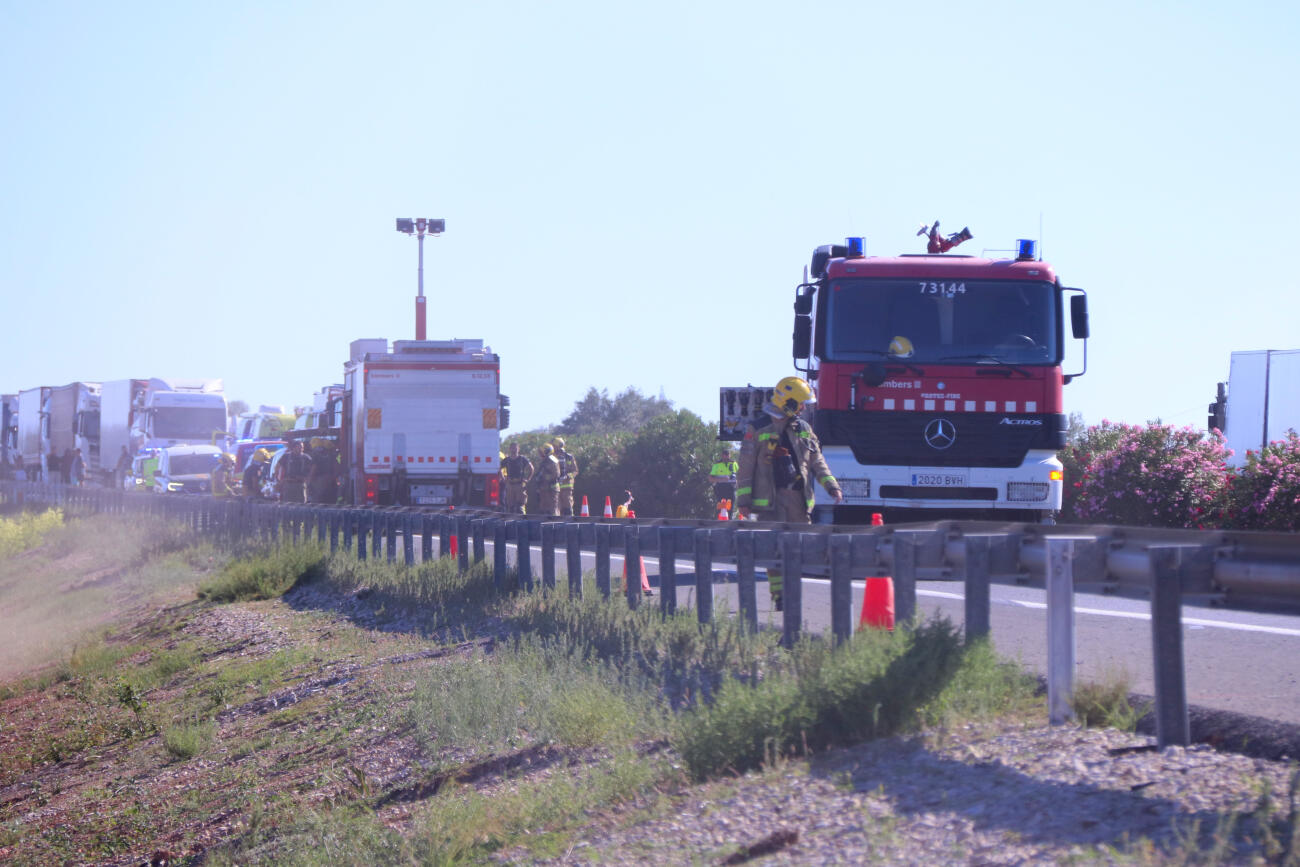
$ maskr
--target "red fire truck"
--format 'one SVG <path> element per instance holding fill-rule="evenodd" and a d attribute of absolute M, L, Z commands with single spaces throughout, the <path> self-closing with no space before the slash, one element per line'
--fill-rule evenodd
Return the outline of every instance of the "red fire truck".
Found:
<path fill-rule="evenodd" d="M 819 487 L 815 522 L 866 525 L 877 512 L 890 522 L 956 517 L 1018 521 L 1051 521 L 1062 499 L 1062 466 L 1055 454 L 1065 443 L 1067 425 L 1062 386 L 1085 371 L 1062 372 L 1068 307 L 1069 336 L 1085 342 L 1089 334 L 1085 292 L 1063 287 L 1051 266 L 1037 258 L 1034 241 L 1018 241 L 1015 258 L 995 259 L 937 252 L 893 257 L 866 257 L 863 239 L 854 237 L 842 245 L 824 245 L 812 252 L 811 277 L 796 288 L 793 345 L 794 365 L 813 385 L 818 403 L 810 416 L 829 465 L 844 491 L 844 503 L 834 506 Z M 760 414 L 771 390 L 748 387 L 721 390 L 720 440 L 740 439 L 747 421 Z M 945 250 L 971 237 L 965 229 L 944 241 L 931 233 L 930 250 Z"/>

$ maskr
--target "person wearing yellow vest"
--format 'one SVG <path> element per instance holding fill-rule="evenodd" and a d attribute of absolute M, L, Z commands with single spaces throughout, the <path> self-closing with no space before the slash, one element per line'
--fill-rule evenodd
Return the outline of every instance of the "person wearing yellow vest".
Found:
<path fill-rule="evenodd" d="M 574 485 L 579 469 L 575 456 L 565 450 L 565 440 L 557 435 L 552 441 L 554 456 L 559 465 L 558 514 L 564 516 L 572 516 L 574 504 Z"/>
<path fill-rule="evenodd" d="M 810 385 L 800 377 L 788 376 L 777 382 L 771 401 L 764 407 L 766 417 L 748 426 L 743 439 L 737 476 L 736 498 L 740 517 L 787 523 L 810 523 L 814 499 L 814 483 L 820 483 L 836 503 L 842 502 L 844 495 L 824 459 L 819 442 L 810 425 L 798 416 L 805 405 L 814 400 Z M 780 570 L 768 569 L 768 578 L 773 607 L 782 611 L 783 578 Z"/>
<path fill-rule="evenodd" d="M 734 505 L 737 486 L 736 482 L 739 465 L 732 457 L 730 449 L 723 449 L 710 469 L 710 479 L 713 484 L 715 507 L 719 506 L 724 499 Z"/>
<path fill-rule="evenodd" d="M 232 486 L 235 462 L 234 456 L 228 453 L 223 453 L 220 457 L 217 467 L 210 474 L 212 493 L 216 497 L 235 496 L 235 492 Z"/>

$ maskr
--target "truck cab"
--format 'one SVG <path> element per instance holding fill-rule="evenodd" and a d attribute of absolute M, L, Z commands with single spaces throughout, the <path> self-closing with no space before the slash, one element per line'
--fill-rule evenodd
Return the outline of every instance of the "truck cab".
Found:
<path fill-rule="evenodd" d="M 222 452 L 219 447 L 211 445 L 169 446 L 158 451 L 157 466 L 153 473 L 154 479 L 153 492 L 158 493 L 194 493 L 205 494 L 211 492 L 211 473 L 217 466 Z"/>

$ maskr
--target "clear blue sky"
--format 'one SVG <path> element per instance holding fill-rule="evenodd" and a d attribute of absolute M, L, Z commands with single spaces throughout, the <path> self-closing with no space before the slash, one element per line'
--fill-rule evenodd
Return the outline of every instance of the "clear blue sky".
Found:
<path fill-rule="evenodd" d="M 319 386 L 338 381 L 351 339 L 412 337 L 417 243 L 394 230 L 394 217 L 445 217 L 447 234 L 425 245 L 430 337 L 483 337 L 500 355 L 516 431 L 559 422 L 588 388 L 640 388 L 714 419 L 718 384 L 769 383 L 788 373 L 792 293 L 813 246 L 864 234 L 870 253 L 920 252 L 916 226 L 934 219 L 976 235 L 962 252 L 1009 248 L 1016 237 L 1037 236 L 1064 282 L 1089 290 L 1093 330 L 1087 375 L 1066 388 L 1067 405 L 1090 422 L 1155 418 L 1200 426 L 1233 349 L 1300 348 L 1296 275 L 1285 265 L 1300 233 L 1299 8 L 1293 3 L 574 3 L 45 3 L 0 0 L 0 315 L 4 330 L 0 391 L 133 376 L 224 377 L 228 396 L 256 403 L 304 404 Z"/>

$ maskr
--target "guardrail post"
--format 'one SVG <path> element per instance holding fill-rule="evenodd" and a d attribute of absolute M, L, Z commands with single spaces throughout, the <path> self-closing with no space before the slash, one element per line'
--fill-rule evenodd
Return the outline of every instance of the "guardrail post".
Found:
<path fill-rule="evenodd" d="M 397 559 L 397 533 L 400 520 L 399 513 L 391 512 L 385 512 L 382 517 L 383 525 L 383 532 L 386 538 L 385 543 L 385 554 L 387 563 L 395 563 Z"/>
<path fill-rule="evenodd" d="M 640 579 L 640 567 L 641 561 L 639 527 L 634 521 L 624 527 L 624 549 L 625 583 L 626 587 L 625 594 L 629 607 L 635 609 L 639 607 L 642 594 Z"/>
<path fill-rule="evenodd" d="M 917 549 L 923 538 L 931 535 L 926 532 L 896 531 L 893 534 L 893 578 L 895 589 L 895 608 L 897 625 L 912 624 L 917 614 L 916 576 L 917 572 Z"/>
<path fill-rule="evenodd" d="M 802 623 L 802 541 L 799 533 L 792 531 L 773 531 L 779 534 L 779 545 L 781 553 L 782 582 L 783 620 L 782 645 L 788 648 L 792 647 L 798 640 Z"/>
<path fill-rule="evenodd" d="M 990 632 L 991 537 L 987 535 L 969 534 L 964 537 L 965 551 L 965 614 L 965 639 L 968 644 L 974 641 L 987 638 Z"/>
<path fill-rule="evenodd" d="M 458 568 L 461 573 L 468 571 L 470 554 L 469 522 L 469 518 L 464 516 L 457 516 L 454 523 L 458 542 Z"/>
<path fill-rule="evenodd" d="M 541 534 L 542 582 L 545 590 L 554 590 L 556 585 L 555 570 L 555 524 L 551 522 L 541 524 Z"/>
<path fill-rule="evenodd" d="M 329 519 L 329 549 L 331 554 L 337 553 L 339 545 L 339 538 L 341 510 L 337 508 L 332 508 L 328 510 Z"/>
<path fill-rule="evenodd" d="M 675 529 L 668 527 L 659 527 L 660 610 L 665 617 L 675 614 L 677 606 L 676 543 Z"/>
<path fill-rule="evenodd" d="M 433 515 L 421 512 L 420 515 L 419 525 L 421 537 L 421 562 L 426 563 L 433 560 L 433 545 L 432 540 L 435 521 Z"/>
<path fill-rule="evenodd" d="M 1148 550 L 1152 569 L 1151 601 L 1157 741 L 1160 748 L 1172 745 L 1187 746 L 1190 742 L 1190 728 L 1186 692 L 1181 611 L 1183 550 L 1177 547 L 1153 546 Z"/>
<path fill-rule="evenodd" d="M 519 584 L 528 592 L 532 592 L 534 588 L 531 565 L 531 526 L 528 520 L 518 520 L 514 522 L 516 547 L 516 558 Z"/>
<path fill-rule="evenodd" d="M 741 620 L 752 630 L 757 630 L 757 615 L 755 561 L 755 530 L 738 530 L 736 534 L 738 595 Z"/>
<path fill-rule="evenodd" d="M 353 509 L 347 507 L 342 513 L 341 520 L 342 524 L 343 546 L 345 551 L 351 551 L 353 548 L 353 538 L 355 518 L 355 513 Z"/>
<path fill-rule="evenodd" d="M 568 582 L 571 597 L 582 598 L 582 587 L 581 544 L 580 537 L 581 525 L 575 522 L 566 523 L 566 550 Z"/>
<path fill-rule="evenodd" d="M 831 534 L 829 541 L 829 550 L 831 593 L 831 618 L 832 632 L 837 643 L 845 642 L 853 636 L 852 605 L 851 538 L 844 534 Z"/>
<path fill-rule="evenodd" d="M 493 518 L 488 522 L 493 539 L 493 566 L 494 586 L 499 593 L 506 591 L 507 559 L 507 525 L 505 521 L 499 518 Z"/>
<path fill-rule="evenodd" d="M 371 521 L 371 515 L 367 512 L 362 511 L 356 515 L 357 521 L 356 533 L 357 551 L 358 560 L 364 561 L 367 560 L 367 545 Z"/>
<path fill-rule="evenodd" d="M 700 528 L 693 532 L 694 546 L 694 562 L 696 590 L 696 604 L 698 621 L 703 624 L 709 622 L 713 615 L 713 577 L 710 529 Z"/>
<path fill-rule="evenodd" d="M 405 565 L 410 566 L 415 565 L 415 543 L 416 529 L 421 515 L 417 513 L 406 513 L 403 519 L 402 536 L 403 560 Z"/>
<path fill-rule="evenodd" d="M 439 541 L 439 558 L 447 557 L 451 555 L 451 540 L 453 525 L 453 519 L 447 514 L 440 514 L 436 516 L 437 522 Z"/>
<path fill-rule="evenodd" d="M 470 521 L 470 527 L 473 539 L 472 547 L 473 549 L 473 560 L 475 564 L 482 563 L 486 559 L 485 542 L 485 519 L 479 518 L 475 518 Z"/>
<path fill-rule="evenodd" d="M 612 530 L 612 526 L 608 524 L 598 524 L 594 526 L 595 534 L 595 564 L 596 586 L 603 599 L 608 599 L 611 594 L 610 555 L 610 538 Z"/>
<path fill-rule="evenodd" d="M 1048 558 L 1046 580 L 1047 620 L 1047 667 L 1049 720 L 1052 725 L 1061 725 L 1073 717 L 1072 705 L 1076 652 L 1073 600 L 1073 584 L 1074 538 L 1053 537 L 1046 540 Z"/>

